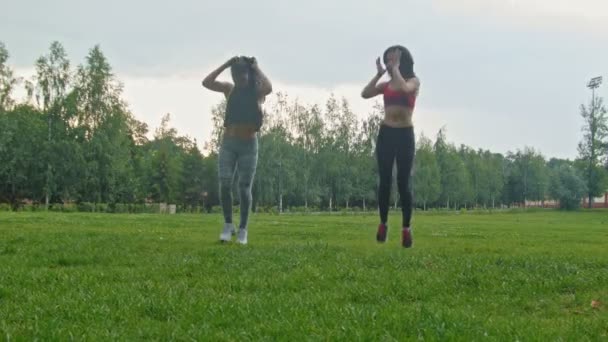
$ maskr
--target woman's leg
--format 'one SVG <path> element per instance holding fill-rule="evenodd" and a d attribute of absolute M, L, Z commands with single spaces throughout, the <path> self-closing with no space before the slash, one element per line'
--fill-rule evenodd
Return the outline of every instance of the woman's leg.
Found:
<path fill-rule="evenodd" d="M 415 155 L 415 140 L 413 128 L 409 128 L 407 129 L 402 129 L 399 135 L 398 144 L 399 147 L 396 154 L 398 173 L 398 186 L 401 200 L 402 210 L 403 229 L 402 230 L 402 246 L 408 248 L 412 246 L 413 242 L 412 231 L 410 228 L 412 213 L 412 193 L 410 187 L 410 177 Z"/>
<path fill-rule="evenodd" d="M 233 138 L 225 138 L 221 144 L 218 159 L 218 163 L 220 195 L 220 201 L 222 206 L 224 218 L 226 224 L 232 224 L 232 207 L 233 203 L 232 192 L 232 186 L 236 169 L 237 155 L 235 148 Z"/>
<path fill-rule="evenodd" d="M 391 128 L 381 126 L 378 137 L 376 147 L 376 152 L 379 176 L 378 195 L 378 200 L 380 219 L 382 225 L 386 225 L 388 217 L 390 193 L 392 178 L 392 172 L 395 156 L 395 151 L 393 145 L 390 140 L 390 132 Z"/>
<path fill-rule="evenodd" d="M 412 193 L 410 187 L 410 177 L 415 155 L 415 138 L 413 128 L 406 128 L 404 129 L 400 129 L 399 136 L 399 140 L 397 143 L 396 159 L 397 165 L 397 180 L 402 209 L 403 228 L 409 228 L 410 226 L 412 213 L 412 201 L 413 203 Z"/>
<path fill-rule="evenodd" d="M 257 166 L 258 154 L 258 143 L 257 137 L 250 141 L 243 141 L 239 149 L 239 155 L 237 160 L 239 180 L 238 182 L 240 201 L 240 216 L 241 220 L 239 225 L 240 229 L 247 229 L 249 214 L 251 209 L 252 197 L 252 186 Z"/>

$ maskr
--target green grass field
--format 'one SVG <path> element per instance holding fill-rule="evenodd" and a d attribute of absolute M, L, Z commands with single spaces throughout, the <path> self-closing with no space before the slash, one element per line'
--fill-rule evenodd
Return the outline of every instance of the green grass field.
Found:
<path fill-rule="evenodd" d="M 0 213 L 0 340 L 211 340 L 215 341 L 270 340 L 294 341 L 307 340 L 440 340 L 579 341 L 608 339 L 608 211 L 565 213 L 552 211 L 531 213 L 457 214 L 416 214 L 413 250 L 399 247 L 399 229 L 392 229 L 388 244 L 379 246 L 375 241 L 376 216 L 281 216 L 257 215 L 252 218 L 248 246 L 218 244 L 220 216 L 29 213 Z M 391 216 L 391 222 L 399 223 L 399 216 Z M 603 304 L 592 308 L 593 299 Z"/>

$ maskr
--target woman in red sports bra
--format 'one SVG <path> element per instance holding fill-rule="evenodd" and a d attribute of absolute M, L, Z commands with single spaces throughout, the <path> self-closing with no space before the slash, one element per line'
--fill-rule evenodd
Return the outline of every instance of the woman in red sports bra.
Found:
<path fill-rule="evenodd" d="M 410 248 L 413 242 L 411 225 L 412 207 L 412 195 L 409 185 L 410 175 L 414 159 L 415 149 L 415 138 L 412 119 L 413 112 L 418 94 L 420 83 L 413 70 L 413 59 L 410 53 L 405 47 L 397 45 L 389 48 L 384 52 L 383 59 L 386 69 L 382 65 L 379 57 L 376 61 L 377 73 L 362 91 L 362 97 L 368 99 L 382 94 L 384 99 L 385 116 L 379 131 L 376 148 L 379 176 L 378 196 L 380 220 L 376 237 L 378 242 L 387 242 L 388 230 L 387 224 L 393 164 L 397 162 L 397 180 L 402 208 L 402 234 L 401 239 L 403 247 Z M 386 71 L 391 79 L 387 82 L 377 83 Z"/>

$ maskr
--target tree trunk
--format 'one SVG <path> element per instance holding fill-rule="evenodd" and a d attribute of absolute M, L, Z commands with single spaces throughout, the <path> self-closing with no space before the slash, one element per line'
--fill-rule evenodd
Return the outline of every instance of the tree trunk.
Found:
<path fill-rule="evenodd" d="M 592 154 L 589 160 L 589 166 L 588 179 L 589 179 L 587 183 L 588 183 L 589 189 L 591 189 L 591 179 L 593 170 L 592 167 L 592 161 L 595 160 L 595 156 L 593 152 L 594 150 L 594 146 L 590 146 L 591 152 Z M 592 207 L 592 196 L 591 192 L 588 192 L 588 208 L 591 209 Z M 592 145 L 595 138 L 592 131 L 591 143 Z M 592 102 L 593 107 L 592 108 L 592 113 L 594 112 L 595 106 L 594 102 Z"/>
<path fill-rule="evenodd" d="M 366 205 L 365 198 L 363 198 L 363 211 L 366 211 Z"/>
<path fill-rule="evenodd" d="M 305 202 L 305 209 L 308 209 L 308 177 L 306 177 L 305 180 L 305 192 L 304 196 Z"/>
<path fill-rule="evenodd" d="M 49 160 L 47 163 L 46 186 L 45 197 L 45 210 L 47 210 L 48 212 L 50 198 L 49 194 L 50 190 L 51 165 Z M 51 126 L 52 122 L 51 120 L 51 116 L 47 111 L 48 119 L 48 142 L 50 147 L 51 139 Z"/>
<path fill-rule="evenodd" d="M 15 183 L 15 182 L 13 181 L 11 185 L 11 191 L 12 189 L 11 196 L 11 201 L 13 209 L 14 210 L 18 209 L 17 208 L 16 194 Z"/>

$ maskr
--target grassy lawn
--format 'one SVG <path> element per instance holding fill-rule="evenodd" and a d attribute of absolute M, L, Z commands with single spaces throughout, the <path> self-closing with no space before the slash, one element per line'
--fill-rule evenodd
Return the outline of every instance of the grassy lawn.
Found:
<path fill-rule="evenodd" d="M 215 215 L 144 215 L 33 213 L 0 213 L 0 340 L 211 340 L 215 341 L 270 340 L 296 341 L 305 340 L 444 340 L 575 341 L 608 340 L 608 211 L 569 213 L 551 211 L 530 213 L 458 214 L 416 214 L 413 250 L 400 248 L 398 227 L 394 223 L 387 245 L 375 243 L 376 216 L 280 216 L 260 215 L 252 216 L 248 246 L 218 244 L 221 218 Z M 601 303 L 597 308 L 590 305 L 594 299 Z M 391 216 L 391 222 L 399 223 L 399 216 Z"/>

